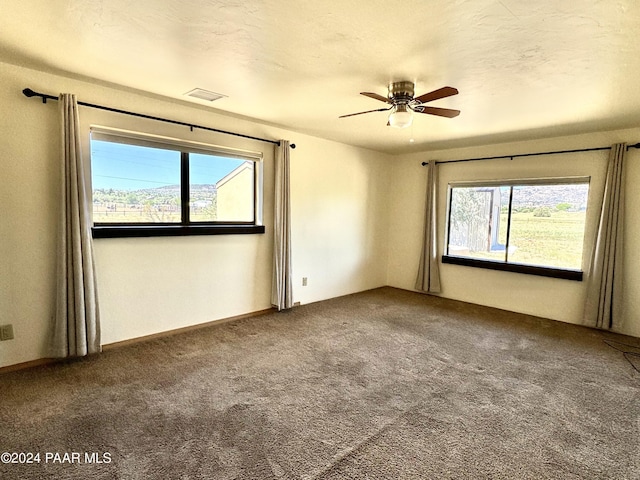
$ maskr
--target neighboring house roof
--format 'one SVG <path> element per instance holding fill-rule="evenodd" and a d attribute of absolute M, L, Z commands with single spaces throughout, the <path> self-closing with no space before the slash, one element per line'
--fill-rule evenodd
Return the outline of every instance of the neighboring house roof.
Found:
<path fill-rule="evenodd" d="M 222 186 L 235 177 L 245 170 L 250 168 L 254 162 L 250 161 L 245 161 L 245 162 L 233 170 L 228 174 L 217 182 L 215 185 L 216 189 L 220 188 Z"/>

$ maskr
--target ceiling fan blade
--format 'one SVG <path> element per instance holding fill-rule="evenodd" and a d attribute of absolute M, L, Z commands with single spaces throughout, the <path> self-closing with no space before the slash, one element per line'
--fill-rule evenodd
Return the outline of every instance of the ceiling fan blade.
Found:
<path fill-rule="evenodd" d="M 383 111 L 387 111 L 392 109 L 394 107 L 390 107 L 388 108 L 384 108 L 372 110 L 361 112 L 351 114 L 343 115 L 337 118 L 344 118 L 353 116 L 358 115 L 375 112 Z"/>
<path fill-rule="evenodd" d="M 424 106 L 420 105 L 412 108 L 416 113 L 420 113 L 440 116 L 450 118 L 457 117 L 461 112 L 458 110 L 443 108 Z"/>
<path fill-rule="evenodd" d="M 414 100 L 420 103 L 425 103 L 455 95 L 460 92 L 455 88 L 446 86 L 441 88 L 414 98 Z"/>
<path fill-rule="evenodd" d="M 381 95 L 375 93 L 367 92 L 361 92 L 361 96 L 362 95 L 381 101 L 387 103 L 391 103 L 389 99 Z"/>

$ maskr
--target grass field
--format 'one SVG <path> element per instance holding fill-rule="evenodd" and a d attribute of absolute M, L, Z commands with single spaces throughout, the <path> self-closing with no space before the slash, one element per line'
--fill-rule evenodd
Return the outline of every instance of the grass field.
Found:
<path fill-rule="evenodd" d="M 533 213 L 513 213 L 512 218 L 508 258 L 510 262 L 563 268 L 582 269 L 582 259 L 584 238 L 585 212 L 553 211 L 550 217 L 535 217 Z M 505 255 L 504 251 L 494 251 L 490 252 L 472 252 L 468 255 L 475 258 L 483 258 L 503 260 Z M 505 244 L 507 227 L 507 215 L 501 215 L 500 230 L 499 235 L 500 243 Z"/>
<path fill-rule="evenodd" d="M 509 257 L 513 262 L 579 269 L 582 267 L 582 260 L 584 237 L 585 212 L 572 212 L 560 211 L 552 213 L 550 217 L 534 217 L 532 213 L 513 213 L 512 218 L 510 241 L 510 245 L 517 248 Z M 506 230 L 506 217 L 503 222 Z"/>

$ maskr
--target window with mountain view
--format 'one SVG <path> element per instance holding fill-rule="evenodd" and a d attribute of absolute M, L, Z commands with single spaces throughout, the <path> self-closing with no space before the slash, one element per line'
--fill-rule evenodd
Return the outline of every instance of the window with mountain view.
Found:
<path fill-rule="evenodd" d="M 545 274 L 557 270 L 579 272 L 579 276 L 570 274 L 566 278 L 581 279 L 583 249 L 589 182 L 587 178 L 560 179 L 481 183 L 450 185 L 446 248 L 443 262 L 505 270 L 520 271 L 515 266 L 527 266 L 527 273 Z M 504 269 L 500 264 L 510 266 Z"/>
<path fill-rule="evenodd" d="M 138 232 L 164 235 L 173 232 L 184 234 L 217 233 L 200 227 L 239 226 L 258 226 L 258 183 L 260 178 L 255 158 L 245 157 L 235 152 L 231 155 L 213 149 L 206 151 L 199 143 L 196 149 L 187 143 L 171 142 L 165 144 L 155 139 L 150 140 L 139 136 L 112 135 L 92 132 L 91 147 L 91 163 L 93 198 L 93 223 L 98 228 L 141 227 Z M 153 227 L 168 227 L 162 231 L 149 229 Z M 134 229 L 129 228 L 126 232 L 135 233 Z M 252 233 L 248 231 L 236 231 L 236 233 Z"/>

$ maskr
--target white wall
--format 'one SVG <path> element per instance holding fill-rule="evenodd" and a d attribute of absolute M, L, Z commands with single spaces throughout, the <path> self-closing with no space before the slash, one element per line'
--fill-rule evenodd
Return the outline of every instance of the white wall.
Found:
<path fill-rule="evenodd" d="M 607 146 L 621 141 L 634 142 L 640 141 L 640 129 L 480 147 L 427 152 L 400 156 L 393 160 L 390 203 L 388 285 L 409 289 L 414 288 L 422 236 L 426 171 L 420 162 L 432 159 L 444 161 L 448 160 Z M 580 323 L 585 294 L 585 282 L 580 282 L 445 264 L 441 264 L 442 296 L 478 304 L 574 323 Z M 447 188 L 448 182 L 466 180 L 526 178 L 583 175 L 591 177 L 586 233 L 585 251 L 583 264 L 586 269 L 597 225 L 599 204 L 602 194 L 607 151 L 473 162 L 440 164 L 438 223 L 439 255 L 443 254 L 445 233 Z M 638 221 L 640 210 L 640 193 L 634 187 L 640 179 L 640 153 L 632 148 L 628 154 L 627 171 L 627 197 L 625 249 L 626 257 L 625 280 L 624 333 L 640 337 L 640 275 L 637 271 L 640 236 Z"/>
<path fill-rule="evenodd" d="M 212 112 L 210 108 L 193 106 L 127 90 L 114 88 L 0 63 L 0 199 L 4 208 L 0 221 L 0 324 L 13 323 L 16 339 L 0 343 L 0 367 L 43 358 L 54 304 L 55 280 L 55 241 L 58 189 L 58 103 L 26 98 L 20 93 L 25 86 L 44 93 L 75 92 L 80 100 L 266 138 L 287 138 L 298 145 L 292 152 L 293 260 L 295 267 L 294 300 L 305 303 L 382 286 L 386 281 L 386 182 L 389 167 L 388 156 Z M 81 121 L 87 134 L 90 123 L 264 152 L 264 216 L 267 233 L 263 235 L 210 236 L 119 239 L 98 239 L 94 241 L 104 344 L 270 308 L 272 249 L 273 147 L 269 144 L 166 124 L 81 107 Z M 308 276 L 308 286 L 301 287 L 301 276 Z"/>

